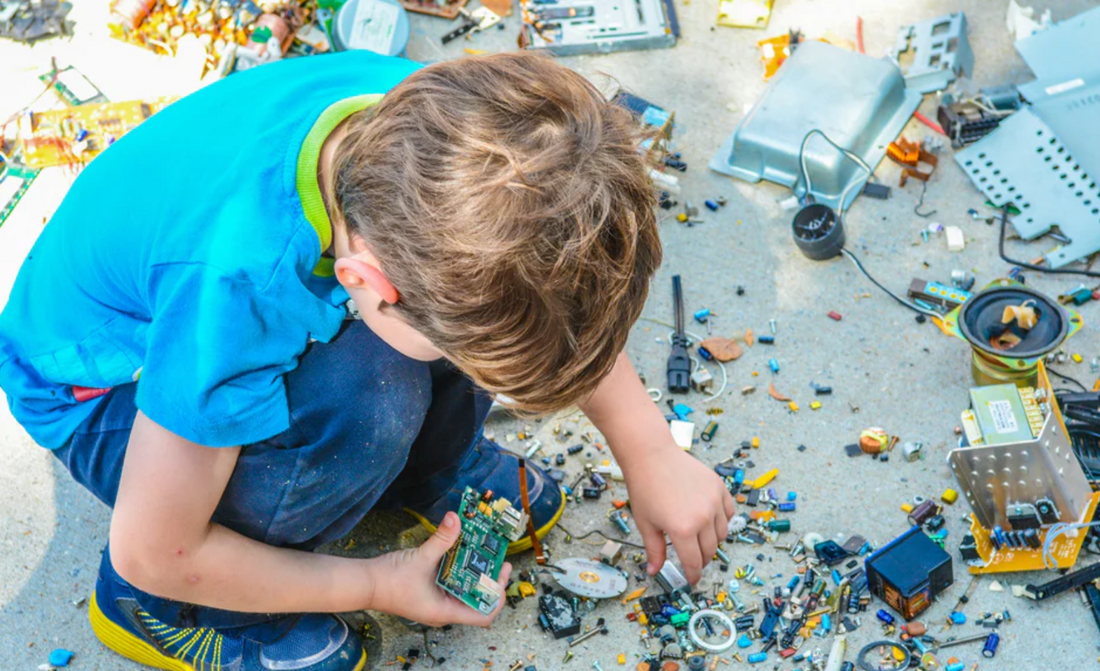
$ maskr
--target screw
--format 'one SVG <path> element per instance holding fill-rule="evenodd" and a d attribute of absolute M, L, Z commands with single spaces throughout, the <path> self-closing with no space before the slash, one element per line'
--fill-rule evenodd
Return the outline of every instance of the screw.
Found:
<path fill-rule="evenodd" d="M 568 662 L 574 657 L 574 653 L 570 650 L 567 650 L 567 651 L 563 659 L 563 663 Z"/>
<path fill-rule="evenodd" d="M 772 334 L 775 335 L 777 332 L 777 328 L 776 321 L 775 319 L 771 319 L 770 321 L 769 319 L 769 326 Z"/>
<path fill-rule="evenodd" d="M 715 554 L 723 563 L 728 564 L 732 564 L 730 557 L 723 551 L 721 547 L 717 547 L 715 550 Z"/>
<path fill-rule="evenodd" d="M 594 661 L 592 667 L 597 671 L 604 671 L 602 667 L 598 661 Z"/>
<path fill-rule="evenodd" d="M 737 611 L 743 611 L 745 607 L 743 603 L 739 599 L 736 594 L 740 588 L 739 582 L 731 581 L 729 585 L 729 591 L 728 595 L 730 599 L 732 599 Z"/>
<path fill-rule="evenodd" d="M 598 634 L 607 632 L 606 627 L 599 627 L 575 638 L 569 643 L 569 647 L 572 647 L 581 643 Z"/>

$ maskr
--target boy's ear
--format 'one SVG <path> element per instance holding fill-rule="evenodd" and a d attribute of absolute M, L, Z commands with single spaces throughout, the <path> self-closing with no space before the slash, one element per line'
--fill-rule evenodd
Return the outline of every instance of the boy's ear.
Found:
<path fill-rule="evenodd" d="M 356 257 L 344 257 L 336 260 L 334 268 L 338 281 L 347 288 L 370 288 L 385 302 L 392 305 L 397 303 L 399 299 L 399 292 L 378 267 Z"/>

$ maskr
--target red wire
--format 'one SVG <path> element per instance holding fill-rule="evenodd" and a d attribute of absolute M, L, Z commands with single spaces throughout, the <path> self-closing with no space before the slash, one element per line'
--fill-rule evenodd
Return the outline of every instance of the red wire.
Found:
<path fill-rule="evenodd" d="M 918 111 L 914 111 L 913 115 L 916 119 L 938 133 L 946 136 L 947 134 L 943 128 L 937 123 Z"/>
<path fill-rule="evenodd" d="M 862 18 L 857 16 L 856 31 L 857 47 L 860 54 L 865 54 L 864 40 L 863 35 L 863 23 Z"/>

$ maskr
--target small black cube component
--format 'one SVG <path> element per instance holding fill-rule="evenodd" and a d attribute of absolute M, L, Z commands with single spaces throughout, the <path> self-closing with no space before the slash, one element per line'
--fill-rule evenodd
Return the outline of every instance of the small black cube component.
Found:
<path fill-rule="evenodd" d="M 593 487 L 583 487 L 582 492 L 583 498 L 588 499 L 595 500 L 600 498 L 603 490 L 599 488 Z"/>
<path fill-rule="evenodd" d="M 976 547 L 976 542 L 973 534 L 967 534 L 962 540 L 959 547 L 960 555 L 965 562 L 980 560 L 980 556 Z"/>
<path fill-rule="evenodd" d="M 927 520 L 925 524 L 930 531 L 936 531 L 942 528 L 945 524 L 945 518 L 941 515 L 935 515 Z"/>
<path fill-rule="evenodd" d="M 831 567 L 839 563 L 849 556 L 849 553 L 837 543 L 834 541 L 828 540 L 814 545 L 814 551 L 820 561 Z"/>
<path fill-rule="evenodd" d="M 466 565 L 467 570 L 481 574 L 488 573 L 490 566 L 489 560 L 479 553 L 471 552 L 468 557 Z"/>
<path fill-rule="evenodd" d="M 501 541 L 497 538 L 493 536 L 486 536 L 482 545 L 490 555 L 495 557 L 499 552 L 501 545 Z M 471 555 L 475 557 L 479 555 Z"/>
<path fill-rule="evenodd" d="M 746 496 L 746 505 L 754 507 L 758 505 L 760 494 L 760 490 L 752 489 Z"/>
<path fill-rule="evenodd" d="M 581 622 L 574 612 L 568 600 L 556 594 L 552 594 L 539 597 L 540 623 L 544 629 L 552 633 L 555 639 L 560 639 L 578 634 L 581 628 Z"/>
<path fill-rule="evenodd" d="M 953 568 L 951 558 L 946 552 L 924 534 L 920 527 L 915 526 L 878 550 L 866 559 L 865 566 L 871 593 L 884 601 L 907 620 L 911 620 L 930 606 L 936 596 L 953 583 Z"/>
<path fill-rule="evenodd" d="M 858 444 L 850 444 L 845 446 L 845 451 L 848 457 L 855 457 L 859 456 L 864 453 Z"/>
<path fill-rule="evenodd" d="M 564 453 L 560 453 L 555 456 L 555 464 L 559 466 L 566 464 L 566 457 Z"/>

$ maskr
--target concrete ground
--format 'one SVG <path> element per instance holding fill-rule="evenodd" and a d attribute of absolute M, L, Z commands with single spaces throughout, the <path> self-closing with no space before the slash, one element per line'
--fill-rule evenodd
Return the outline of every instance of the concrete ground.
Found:
<path fill-rule="evenodd" d="M 718 331 L 728 335 L 750 328 L 763 334 L 773 318 L 778 328 L 775 347 L 756 346 L 729 367 L 731 392 L 708 407 L 697 394 L 686 399 L 701 420 L 705 407 L 723 411 L 713 449 L 695 448 L 695 454 L 710 465 L 726 457 L 743 440 L 760 437 L 753 473 L 779 467 L 778 490 L 799 492 L 793 529 L 832 537 L 859 533 L 881 545 L 909 527 L 899 506 L 915 496 L 935 497 L 955 483 L 944 463 L 971 383 L 967 347 L 924 324 L 879 292 L 846 261 L 810 262 L 797 252 L 790 239 L 789 216 L 777 204 L 789 194 L 781 187 L 740 183 L 708 171 L 705 164 L 764 87 L 755 41 L 794 28 L 853 39 L 857 16 L 863 16 L 867 53 L 879 55 L 892 45 L 898 26 L 960 10 L 967 14 L 979 86 L 1030 79 L 1004 27 L 1004 2 L 983 0 L 910 2 L 778 0 L 767 31 L 714 28 L 715 0 L 676 0 L 684 35 L 675 49 L 563 59 L 568 65 L 606 84 L 610 79 L 677 114 L 677 146 L 691 167 L 683 177 L 684 197 L 695 202 L 724 195 L 730 204 L 691 229 L 668 217 L 661 225 L 666 254 L 642 320 L 634 329 L 628 350 L 640 372 L 658 387 L 664 370 L 671 275 L 682 274 L 689 312 L 708 306 L 717 316 Z M 78 486 L 48 453 L 34 445 L 4 409 L 0 422 L 0 669 L 34 670 L 56 646 L 75 651 L 74 669 L 108 671 L 138 668 L 101 648 L 90 632 L 81 599 L 90 594 L 108 527 L 109 511 Z M 902 293 L 913 276 L 946 281 L 953 269 L 968 269 L 984 284 L 1009 269 L 996 255 L 996 230 L 966 215 L 983 200 L 946 154 L 929 185 L 924 207 L 939 211 L 931 220 L 962 227 L 968 237 L 965 252 L 949 253 L 941 237 L 923 244 L 919 232 L 931 221 L 913 216 L 918 188 L 895 189 L 888 201 L 858 200 L 846 221 L 850 245 L 882 281 Z M 187 91 L 196 86 L 194 71 L 107 38 L 103 3 L 76 3 L 76 37 L 25 47 L 0 42 L 0 113 L 5 117 L 39 92 L 35 77 L 53 58 L 77 65 L 114 100 Z M 1002 575 L 1003 592 L 991 591 L 992 579 L 982 579 L 965 611 L 973 620 L 983 611 L 1011 610 L 996 660 L 981 659 L 973 645 L 953 650 L 960 660 L 987 669 L 1078 669 L 1097 660 L 1098 630 L 1078 598 L 1068 594 L 1040 604 L 1013 598 L 1006 585 L 1050 580 L 1049 575 Z M 491 630 L 463 629 L 431 633 L 434 654 L 448 658 L 447 668 L 506 668 L 532 656 L 539 669 L 563 668 L 564 641 L 554 641 L 538 629 L 534 598 L 505 611 Z M 6 296 L 21 260 L 74 177 L 60 169 L 46 170 L 0 233 L 0 297 Z M 632 668 L 641 649 L 624 607 L 614 600 L 601 604 L 584 621 L 606 617 L 611 634 L 578 648 L 572 666 L 613 668 L 621 651 Z M 409 56 L 421 62 L 461 56 L 464 47 L 493 51 L 514 49 L 515 15 L 506 28 L 440 48 L 437 37 L 451 28 L 446 22 L 415 16 Z M 842 450 L 864 427 L 875 426 L 927 447 L 924 461 L 849 459 Z M 366 520 L 354 534 L 355 547 L 331 551 L 368 556 L 399 545 L 412 519 L 393 515 Z M 971 581 L 954 553 L 964 529 L 965 503 L 946 511 L 956 583 L 925 617 L 933 633 Z M 760 574 L 791 576 L 797 567 L 782 553 L 739 544 L 727 547 L 736 564 L 762 564 Z M 1087 362 L 1098 353 L 1095 307 L 1082 308 L 1086 326 L 1069 344 L 1087 363 L 1064 365 L 1063 372 L 1092 384 Z M 606 502 L 569 506 L 562 522 L 574 535 L 597 529 L 616 535 L 605 518 Z M 383 663 L 425 640 L 385 616 Z M 557 558 L 594 555 L 597 547 L 554 533 L 548 541 Z M 1027 283 L 1053 296 L 1077 285 L 1075 280 L 1031 275 Z M 528 423 L 552 454 L 564 448 L 551 434 L 560 418 Z M 1046 2 L 1059 21 L 1096 4 L 1085 0 Z M 873 615 L 850 638 L 852 649 L 882 637 Z M 494 419 L 489 430 L 512 449 L 523 450 L 521 441 L 506 441 L 520 423 Z M 794 414 L 763 391 L 771 379 L 803 408 Z M 810 411 L 812 381 L 835 389 L 819 411 Z M 1011 253 L 1026 258 L 1036 257 L 1045 245 L 1009 243 Z M 896 185 L 897 169 L 886 162 L 876 172 L 882 182 Z M 703 585 L 730 578 L 714 566 L 707 570 Z M 929 131 L 912 121 L 905 132 L 918 139 Z M 766 365 L 772 356 L 783 366 L 773 378 Z M 533 566 L 527 554 L 514 560 L 520 570 Z M 735 390 L 755 383 L 757 392 L 744 397 Z M 932 115 L 935 104 L 929 95 L 920 109 Z M 844 314 L 839 323 L 825 317 L 830 309 Z M 568 469 L 575 473 L 584 460 L 571 457 Z M 626 495 L 621 483 L 612 487 L 614 499 Z M 967 623 L 955 635 L 980 631 Z"/>

